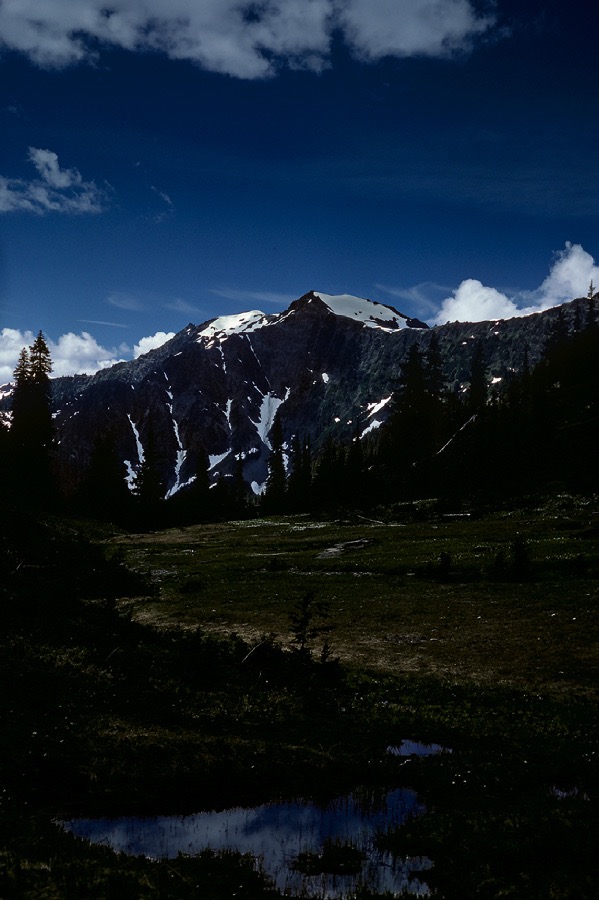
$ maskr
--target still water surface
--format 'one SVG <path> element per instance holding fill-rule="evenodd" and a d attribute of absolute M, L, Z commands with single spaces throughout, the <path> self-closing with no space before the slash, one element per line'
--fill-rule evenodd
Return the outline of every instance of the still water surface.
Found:
<path fill-rule="evenodd" d="M 401 824 L 407 817 L 424 813 L 424 807 L 413 790 L 401 788 L 388 791 L 360 789 L 325 804 L 308 801 L 276 803 L 250 808 L 238 808 L 179 816 L 96 819 L 74 819 L 61 822 L 64 828 L 92 842 L 105 844 L 118 851 L 159 859 L 176 857 L 178 853 L 195 854 L 205 849 L 238 851 L 251 854 L 279 889 L 291 895 L 330 898 L 341 898 L 363 885 L 376 892 L 400 893 L 406 889 L 419 896 L 428 895 L 424 869 L 430 868 L 430 861 L 424 858 L 395 859 L 389 854 L 378 851 L 375 846 L 376 832 Z M 300 852 L 320 853 L 325 840 L 348 843 L 362 851 L 365 857 L 361 872 L 355 876 L 324 874 L 306 876 L 294 870 L 293 864 Z"/>

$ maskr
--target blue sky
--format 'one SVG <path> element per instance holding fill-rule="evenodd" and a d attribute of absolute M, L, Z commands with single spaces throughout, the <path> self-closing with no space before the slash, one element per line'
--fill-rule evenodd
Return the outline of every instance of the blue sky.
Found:
<path fill-rule="evenodd" d="M 599 15 L 590 2 L 430 0 L 116 0 L 23 0 L 0 3 L 0 378 L 8 379 L 21 347 L 41 328 L 49 339 L 58 374 L 92 369 L 146 350 L 189 323 L 254 308 L 274 313 L 310 289 L 370 297 L 431 322 L 507 316 L 553 305 L 586 292 L 591 278 L 599 285 L 599 101 L 596 38 Z"/>

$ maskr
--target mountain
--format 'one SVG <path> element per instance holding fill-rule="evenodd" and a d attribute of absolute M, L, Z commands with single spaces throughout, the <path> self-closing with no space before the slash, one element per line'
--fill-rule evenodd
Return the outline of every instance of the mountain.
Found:
<path fill-rule="evenodd" d="M 497 384 L 519 369 L 527 352 L 531 365 L 539 358 L 544 343 L 558 319 L 557 309 L 513 320 L 476 323 L 453 323 L 433 329 L 387 305 L 349 295 L 334 296 L 311 290 L 280 314 L 268 315 L 256 310 L 189 325 L 162 346 L 133 361 L 119 364 L 92 375 L 53 379 L 53 415 L 61 464 L 78 479 L 87 468 L 97 439 L 108 436 L 115 447 L 130 487 L 151 442 L 168 496 L 172 496 L 194 480 L 202 450 L 208 454 L 211 480 L 233 475 L 241 460 L 244 478 L 256 494 L 263 490 L 271 447 L 269 435 L 277 412 L 287 446 L 294 434 L 310 440 L 315 451 L 328 437 L 349 442 L 352 435 L 370 433 L 384 423 L 390 397 L 396 386 L 401 363 L 413 343 L 426 350 L 433 332 L 438 338 L 448 384 L 458 389 L 468 377 L 475 344 L 481 343 L 489 380 Z M 566 319 L 580 318 L 582 300 L 567 304 Z"/>

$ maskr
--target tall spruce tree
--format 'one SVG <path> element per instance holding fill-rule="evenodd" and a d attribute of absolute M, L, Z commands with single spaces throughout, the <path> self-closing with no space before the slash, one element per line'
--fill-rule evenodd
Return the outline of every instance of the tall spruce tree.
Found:
<path fill-rule="evenodd" d="M 470 415 L 481 412 L 486 405 L 488 393 L 487 375 L 482 342 L 478 339 L 475 344 L 470 368 L 469 381 L 469 386 L 467 398 L 467 410 Z"/>
<path fill-rule="evenodd" d="M 310 450 L 308 442 L 302 441 L 298 435 L 294 435 L 291 442 L 290 471 L 287 481 L 287 505 L 289 510 L 293 512 L 307 512 L 310 508 L 311 484 L 311 467 Z"/>
<path fill-rule="evenodd" d="M 96 438 L 92 452 L 89 466 L 78 492 L 77 501 L 87 514 L 103 519 L 121 519 L 125 517 L 131 505 L 131 495 L 126 483 L 124 467 L 116 452 L 114 439 L 111 435 L 105 434 Z"/>
<path fill-rule="evenodd" d="M 137 472 L 134 489 L 134 494 L 137 500 L 138 512 L 142 520 L 145 520 L 150 527 L 154 527 L 160 520 L 165 491 L 165 487 L 160 474 L 159 461 L 153 425 L 150 421 L 147 429 L 143 459 Z"/>
<path fill-rule="evenodd" d="M 279 414 L 277 411 L 269 435 L 271 446 L 271 451 L 268 462 L 268 475 L 262 503 L 263 511 L 267 513 L 278 513 L 283 511 L 285 507 L 287 480 L 284 458 L 284 446 L 282 426 Z"/>
<path fill-rule="evenodd" d="M 51 387 L 49 375 L 53 368 L 49 350 L 41 330 L 30 348 L 22 350 L 14 374 L 15 383 L 12 410 L 12 424 L 10 432 L 11 464 L 14 474 L 14 492 L 31 502 L 44 504 L 53 499 L 55 487 L 53 483 L 51 458 L 53 434 L 51 411 Z"/>

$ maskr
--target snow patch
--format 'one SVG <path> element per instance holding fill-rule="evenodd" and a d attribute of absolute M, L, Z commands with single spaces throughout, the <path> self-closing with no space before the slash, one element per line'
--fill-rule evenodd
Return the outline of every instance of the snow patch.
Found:
<path fill-rule="evenodd" d="M 371 423 L 362 431 L 360 435 L 360 439 L 364 438 L 367 434 L 381 427 L 382 422 L 374 418 Z"/>
<path fill-rule="evenodd" d="M 143 464 L 145 457 L 143 446 L 141 442 L 139 432 L 135 424 L 132 419 L 130 414 L 128 414 L 128 419 L 130 423 L 134 436 L 136 443 L 138 457 L 138 461 L 139 465 Z"/>
<path fill-rule="evenodd" d="M 376 403 L 371 403 L 367 404 L 367 418 L 370 418 L 375 415 L 383 409 L 392 399 L 392 395 L 390 395 Z"/>
<path fill-rule="evenodd" d="M 232 399 L 228 399 L 226 405 L 225 414 L 227 422 L 229 428 L 229 432 L 231 429 L 231 425 L 230 418 L 232 406 L 233 402 Z"/>
<path fill-rule="evenodd" d="M 197 342 L 202 342 L 203 339 L 216 339 L 220 341 L 233 334 L 241 334 L 256 330 L 269 324 L 269 317 L 259 310 L 253 310 L 242 313 L 218 317 L 209 322 L 206 326 L 199 334 Z"/>
<path fill-rule="evenodd" d="M 276 413 L 279 408 L 287 399 L 291 390 L 288 387 L 284 398 L 277 398 L 272 392 L 267 392 L 263 397 L 257 421 L 250 419 L 255 426 L 258 433 L 264 444 L 270 449 L 272 449 L 268 436 L 269 431 L 272 427 Z"/>
<path fill-rule="evenodd" d="M 209 472 L 213 469 L 229 455 L 230 451 L 231 450 L 227 450 L 224 454 L 209 455 Z"/>
<path fill-rule="evenodd" d="M 334 314 L 352 319 L 359 322 L 366 327 L 392 331 L 407 327 L 407 318 L 394 308 L 368 299 L 359 298 L 349 294 L 331 295 L 315 291 L 314 293 Z"/>

